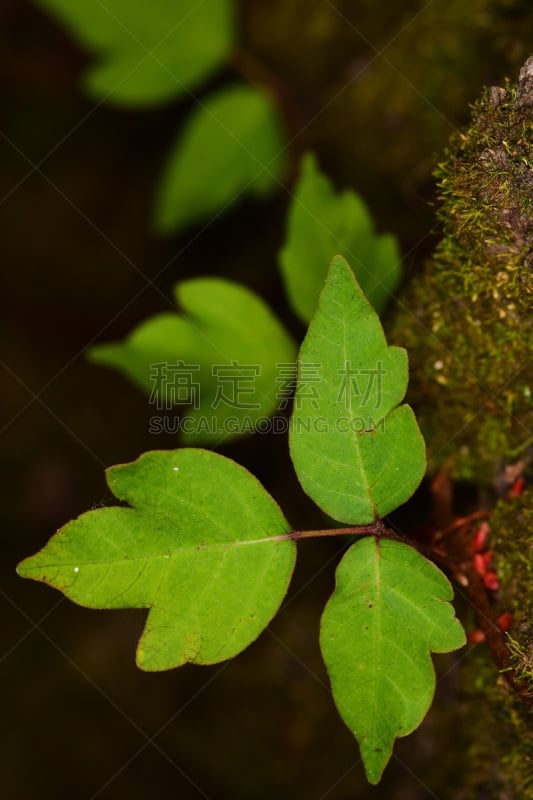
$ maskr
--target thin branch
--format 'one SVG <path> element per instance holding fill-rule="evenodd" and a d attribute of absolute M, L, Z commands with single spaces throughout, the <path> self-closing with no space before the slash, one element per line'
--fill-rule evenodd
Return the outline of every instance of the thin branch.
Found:
<path fill-rule="evenodd" d="M 487 510 L 481 510 L 464 517 L 458 518 L 451 524 L 442 530 L 436 532 L 433 537 L 433 541 L 438 541 L 448 534 L 467 526 L 471 524 L 471 523 L 480 519 L 490 518 L 491 512 Z"/>
<path fill-rule="evenodd" d="M 300 135 L 305 126 L 306 120 L 300 109 L 300 105 L 295 94 L 287 84 L 271 69 L 251 53 L 241 47 L 236 47 L 230 55 L 228 60 L 230 65 L 248 82 L 266 91 L 284 120 L 288 137 L 288 145 L 292 157 L 291 170 L 295 173 L 296 167 L 303 152 L 307 149 L 307 145 Z M 292 180 L 297 176 L 293 174 L 288 176 Z"/>
<path fill-rule="evenodd" d="M 284 536 L 280 536 L 279 539 L 284 539 L 297 540 L 307 538 L 332 537 L 343 535 L 363 535 L 367 534 L 374 535 L 381 535 L 382 531 L 381 520 L 370 525 L 340 528 L 334 529 L 308 530 L 302 531 L 292 531 Z"/>

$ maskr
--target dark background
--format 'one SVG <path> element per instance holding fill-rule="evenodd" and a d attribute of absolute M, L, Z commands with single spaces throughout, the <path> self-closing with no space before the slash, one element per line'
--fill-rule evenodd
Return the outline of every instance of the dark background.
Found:
<path fill-rule="evenodd" d="M 151 203 L 167 150 L 193 100 L 150 111 L 117 110 L 84 97 L 78 81 L 90 59 L 44 12 L 22 0 L 0 1 L 0 219 L 3 279 L 1 301 L 3 550 L 0 597 L 3 609 L 0 654 L 2 685 L 0 796 L 8 798 L 210 798 L 214 800 L 283 797 L 309 800 L 386 797 L 394 800 L 451 797 L 462 777 L 450 758 L 457 737 L 431 713 L 420 731 L 398 745 L 381 787 L 367 788 L 355 743 L 335 712 L 318 648 L 319 616 L 333 584 L 333 568 L 343 546 L 328 542 L 302 542 L 294 584 L 281 613 L 256 643 L 234 661 L 209 668 L 189 667 L 161 674 L 143 674 L 134 665 L 134 647 L 144 621 L 143 611 L 99 612 L 76 607 L 53 590 L 16 577 L 15 563 L 41 547 L 57 528 L 81 512 L 112 501 L 102 468 L 134 459 L 144 450 L 176 447 L 175 438 L 148 434 L 148 401 L 120 376 L 89 364 L 83 353 L 91 343 L 121 338 L 150 314 L 172 308 L 171 286 L 183 276 L 217 274 L 240 280 L 265 296 L 297 337 L 303 333 L 287 308 L 276 266 L 291 186 L 264 204 L 243 203 L 213 224 L 158 241 L 150 231 Z M 392 230 L 401 240 L 407 278 L 413 280 L 436 240 L 431 172 L 450 135 L 468 120 L 468 107 L 483 87 L 515 76 L 533 41 L 533 14 L 528 3 L 400 0 L 396 3 L 248 0 L 240 4 L 241 46 L 271 70 L 290 97 L 297 121 L 293 163 L 303 148 L 312 146 L 339 186 L 353 185 L 369 202 L 380 230 Z M 297 486 L 283 440 L 257 436 L 223 450 L 256 473 L 281 504 L 294 527 L 315 527 L 323 521 Z M 437 706 L 452 706 L 457 693 L 451 659 L 441 659 Z M 423 494 L 407 513 L 418 520 L 426 511 Z M 230 66 L 212 85 L 236 77 Z"/>

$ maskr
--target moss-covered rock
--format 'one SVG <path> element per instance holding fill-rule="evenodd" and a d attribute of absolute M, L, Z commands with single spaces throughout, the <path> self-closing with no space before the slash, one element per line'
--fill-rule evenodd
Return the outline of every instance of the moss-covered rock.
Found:
<path fill-rule="evenodd" d="M 517 85 L 489 89 L 474 108 L 471 126 L 466 133 L 455 135 L 444 162 L 438 168 L 443 238 L 423 275 L 412 282 L 395 320 L 392 337 L 409 349 L 411 364 L 411 400 L 415 404 L 430 451 L 432 469 L 446 462 L 453 475 L 482 482 L 492 482 L 503 463 L 523 455 L 531 444 L 533 373 L 533 330 L 531 310 L 533 291 L 533 57 L 523 66 Z"/>
<path fill-rule="evenodd" d="M 413 279 L 395 315 L 391 337 L 408 348 L 410 359 L 410 392 L 429 447 L 431 468 L 444 467 L 453 477 L 470 479 L 479 489 L 490 483 L 501 493 L 531 460 L 533 368 L 533 337 L 531 307 L 533 291 L 533 57 L 523 67 L 516 85 L 488 89 L 474 108 L 468 131 L 455 136 L 437 173 L 443 238 L 421 275 Z M 445 751 L 443 762 L 463 777 L 460 789 L 449 788 L 448 797 L 458 800 L 533 800 L 533 717 L 529 695 L 533 687 L 533 490 L 499 501 L 492 514 L 490 546 L 501 589 L 491 594 L 495 620 L 511 611 L 514 620 L 506 639 L 508 656 L 502 660 L 519 687 L 513 688 L 486 643 L 474 645 L 462 657 L 459 675 L 463 695 L 454 724 L 460 731 L 457 749 Z"/>
<path fill-rule="evenodd" d="M 517 679 L 530 691 L 533 700 L 533 489 L 529 488 L 521 497 L 513 497 L 498 504 L 492 516 L 491 527 L 493 532 L 491 543 L 495 553 L 494 560 L 501 584 L 499 603 L 503 610 L 513 612 L 513 626 L 508 636 L 508 644 L 510 652 L 510 661 Z M 533 748 L 533 718 L 531 718 L 531 742 Z M 532 787 L 533 791 L 533 760 L 531 765 Z"/>

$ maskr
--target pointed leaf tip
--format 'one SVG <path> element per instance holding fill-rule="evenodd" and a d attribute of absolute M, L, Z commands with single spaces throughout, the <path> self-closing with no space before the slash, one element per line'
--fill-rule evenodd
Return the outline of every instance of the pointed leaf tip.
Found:
<path fill-rule="evenodd" d="M 374 784 L 378 783 L 391 756 L 394 740 L 415 730 L 422 721 L 431 703 L 435 687 L 435 676 L 430 653 L 455 650 L 465 644 L 465 632 L 455 616 L 451 602 L 453 591 L 446 577 L 431 563 L 409 546 L 395 541 L 369 537 L 359 541 L 348 550 L 337 570 L 335 590 L 327 605 L 322 618 L 320 640 L 323 656 L 329 673 L 333 695 L 341 716 L 358 741 L 368 780 Z"/>
<path fill-rule="evenodd" d="M 223 63 L 233 46 L 235 39 L 235 14 L 232 0 L 212 0 L 208 2 L 155 0 L 148 4 L 136 3 L 129 0 L 108 0 L 104 3 L 92 0 L 37 0 L 37 4 L 49 11 L 72 32 L 82 44 L 95 53 L 96 58 L 87 71 L 84 82 L 89 93 L 110 103 L 126 106 L 153 106 L 168 102 L 176 97 L 189 94 L 207 80 Z"/>

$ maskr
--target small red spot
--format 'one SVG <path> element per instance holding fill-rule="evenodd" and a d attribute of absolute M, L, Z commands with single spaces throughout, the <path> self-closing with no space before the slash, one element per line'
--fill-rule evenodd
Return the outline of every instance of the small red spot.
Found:
<path fill-rule="evenodd" d="M 492 551 L 488 550 L 482 553 L 476 553 L 473 558 L 474 564 L 476 570 L 480 575 L 485 576 L 489 570 L 490 564 L 492 557 Z"/>
<path fill-rule="evenodd" d="M 468 634 L 468 641 L 472 643 L 479 643 L 485 641 L 485 635 L 481 629 L 475 629 Z"/>
<path fill-rule="evenodd" d="M 486 588 L 490 590 L 495 591 L 499 589 L 500 585 L 499 581 L 495 572 L 493 571 L 487 571 L 483 577 L 483 581 Z"/>
<path fill-rule="evenodd" d="M 524 476 L 519 476 L 515 481 L 512 486 L 509 492 L 510 495 L 515 497 L 519 496 L 523 493 L 524 485 Z"/>
<path fill-rule="evenodd" d="M 507 631 L 510 627 L 513 621 L 513 616 L 511 612 L 506 612 L 499 617 L 497 621 L 498 627 L 503 631 Z"/>
<path fill-rule="evenodd" d="M 473 556 L 474 567 L 479 574 L 483 576 L 486 574 L 486 569 L 485 562 L 482 555 L 478 553 Z"/>
<path fill-rule="evenodd" d="M 483 549 L 490 529 L 488 522 L 484 521 L 480 526 L 476 532 L 473 538 L 471 548 L 472 552 L 474 553 L 478 552 Z"/>

